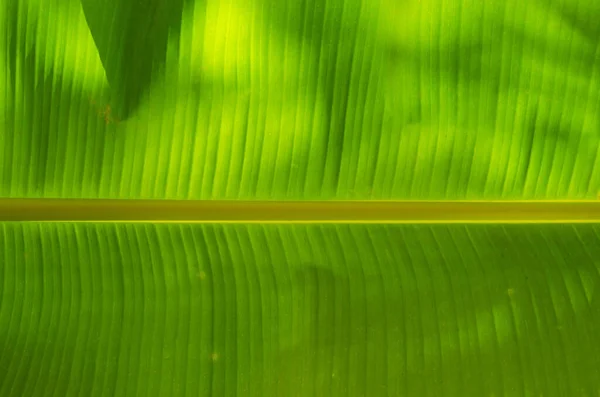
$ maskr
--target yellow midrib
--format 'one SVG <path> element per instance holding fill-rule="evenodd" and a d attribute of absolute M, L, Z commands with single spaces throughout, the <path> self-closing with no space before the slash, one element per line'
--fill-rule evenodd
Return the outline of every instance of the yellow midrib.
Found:
<path fill-rule="evenodd" d="M 204 200 L 121 200 L 99 199 L 0 199 L 0 221 L 111 222 L 169 222 L 218 223 L 504 223 L 600 223 L 600 201 L 407 201 L 268 201 Z"/>

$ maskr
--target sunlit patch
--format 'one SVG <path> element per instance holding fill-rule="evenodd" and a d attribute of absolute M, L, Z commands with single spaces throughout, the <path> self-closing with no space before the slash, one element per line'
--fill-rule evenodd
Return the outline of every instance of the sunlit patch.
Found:
<path fill-rule="evenodd" d="M 219 78 L 234 79 L 240 66 L 252 67 L 250 52 L 258 45 L 253 40 L 255 35 L 251 34 L 255 13 L 250 3 L 232 0 L 226 0 L 217 2 L 209 2 L 204 6 L 197 1 L 190 16 L 184 15 L 181 32 L 183 44 L 180 53 L 180 70 L 183 74 L 190 73 L 193 79 L 204 79 Z"/>

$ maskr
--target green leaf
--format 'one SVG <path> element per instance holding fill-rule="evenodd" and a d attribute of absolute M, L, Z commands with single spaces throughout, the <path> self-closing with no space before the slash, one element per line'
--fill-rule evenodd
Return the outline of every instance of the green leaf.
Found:
<path fill-rule="evenodd" d="M 246 396 L 375 395 L 463 396 L 468 395 L 565 395 L 594 396 L 600 388 L 597 371 L 600 366 L 600 228 L 591 225 L 497 226 L 271 225 L 216 225 L 24 223 L 3 225 L 1 233 L 0 368 L 0 395 L 136 395 L 153 396 L 242 395 Z"/>
<path fill-rule="evenodd" d="M 600 389 L 600 238 L 598 202 L 574 200 L 596 198 L 600 189 L 600 67 L 599 34 L 600 4 L 594 0 L 375 0 L 215 1 L 185 0 L 4 0 L 0 6 L 0 396 L 148 396 L 384 396 L 596 396 Z M 565 199 L 543 203 L 529 199 Z"/>
<path fill-rule="evenodd" d="M 0 81 L 1 111 L 7 121 L 0 145 L 5 162 L 0 170 L 2 197 L 168 198 L 183 199 L 594 199 L 600 190 L 600 118 L 600 89 L 598 39 L 594 23 L 600 16 L 596 2 L 590 0 L 518 1 L 429 0 L 402 2 L 352 0 L 343 2 L 306 1 L 276 2 L 271 0 L 168 3 L 153 0 L 144 10 L 129 1 L 101 2 L 13 0 L 3 3 L 3 20 L 19 20 L 2 33 L 3 56 L 14 64 L 19 75 L 44 76 L 44 83 L 26 89 L 22 79 Z M 25 72 L 23 60 L 35 44 L 35 71 Z M 7 4 L 18 4 L 18 18 L 6 14 Z M 30 171 L 40 173 L 39 181 L 32 185 Z M 43 116 L 27 116 L 50 113 L 50 120 L 41 123 Z M 7 50 L 16 36 L 20 45 Z M 151 16 L 159 18 L 149 31 Z M 129 108 L 126 120 L 119 112 Z M 49 147 L 47 156 L 38 153 Z"/>

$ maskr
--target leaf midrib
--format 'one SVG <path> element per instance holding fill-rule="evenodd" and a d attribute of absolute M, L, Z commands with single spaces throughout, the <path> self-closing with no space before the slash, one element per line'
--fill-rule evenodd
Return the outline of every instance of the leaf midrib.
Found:
<path fill-rule="evenodd" d="M 230 200 L 159 200 L 87 199 L 12 199 L 0 199 L 0 221 L 109 222 L 185 222 L 208 223 L 600 223 L 600 200 L 564 201 L 381 201 L 252 201 Z"/>

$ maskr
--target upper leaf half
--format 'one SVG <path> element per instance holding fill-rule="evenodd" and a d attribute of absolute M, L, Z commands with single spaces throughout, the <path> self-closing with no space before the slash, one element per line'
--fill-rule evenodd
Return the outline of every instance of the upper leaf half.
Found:
<path fill-rule="evenodd" d="M 352 0 L 343 2 L 317 0 L 278 2 L 269 0 L 169 3 L 152 0 L 144 5 L 131 2 L 70 1 L 57 8 L 32 0 L 11 0 L 19 4 L 20 23 L 14 26 L 23 43 L 36 42 L 36 66 L 45 73 L 45 85 L 34 84 L 27 89 L 31 98 L 47 97 L 47 102 L 25 101 L 17 89 L 4 89 L 3 112 L 16 126 L 4 129 L 0 144 L 8 160 L 0 171 L 5 182 L 0 193 L 5 196 L 232 199 L 241 198 L 281 199 L 352 198 L 434 199 L 451 198 L 591 198 L 600 190 L 600 55 L 594 21 L 600 19 L 600 11 L 592 0 L 534 1 L 413 0 L 405 2 Z M 105 67 L 98 84 L 72 83 L 76 71 L 88 70 L 90 65 Z M 54 24 L 55 17 L 75 7 L 69 21 L 76 25 L 88 22 L 87 36 L 75 34 L 70 23 Z M 8 45 L 2 51 L 12 59 L 25 59 L 25 46 L 9 54 Z M 40 147 L 55 153 L 51 162 L 38 160 Z M 33 187 L 29 174 L 38 167 L 44 170 Z M 3 44 L 16 34 L 3 32 Z M 89 35 L 98 51 L 90 53 Z M 97 81 L 94 74 L 89 73 L 84 82 Z M 45 113 L 53 115 L 48 123 L 41 123 Z M 57 160 L 57 147 L 66 166 Z"/>

